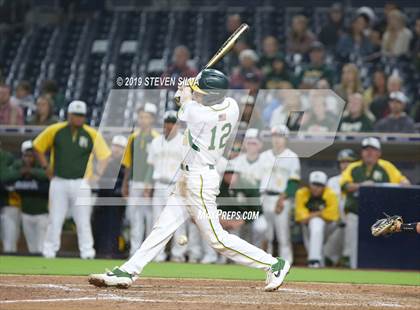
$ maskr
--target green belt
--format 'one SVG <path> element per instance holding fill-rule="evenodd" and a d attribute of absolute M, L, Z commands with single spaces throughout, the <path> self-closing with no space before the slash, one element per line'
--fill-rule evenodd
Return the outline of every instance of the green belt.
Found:
<path fill-rule="evenodd" d="M 181 163 L 180 166 L 181 170 L 188 171 L 190 171 L 190 169 L 188 165 Z M 215 166 L 213 165 L 208 165 L 208 168 L 211 170 L 215 169 Z"/>

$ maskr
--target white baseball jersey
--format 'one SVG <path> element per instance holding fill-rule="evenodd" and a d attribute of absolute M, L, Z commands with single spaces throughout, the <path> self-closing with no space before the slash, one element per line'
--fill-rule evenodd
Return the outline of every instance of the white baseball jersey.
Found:
<path fill-rule="evenodd" d="M 184 156 L 183 163 L 191 167 L 200 167 L 210 165 L 216 166 L 219 160 L 222 156 L 227 142 L 237 123 L 239 115 L 239 108 L 237 103 L 233 98 L 227 97 L 219 104 L 211 106 L 206 106 L 192 100 L 184 103 L 178 113 L 178 118 L 187 123 L 187 128 L 184 134 L 184 139 L 183 143 L 186 147 L 184 149 Z"/>
<path fill-rule="evenodd" d="M 153 180 L 157 181 L 162 180 L 173 181 L 177 179 L 176 174 L 179 170 L 180 164 L 182 160 L 183 153 L 181 148 L 182 144 L 183 138 L 182 134 L 178 133 L 171 139 L 167 140 L 163 134 L 153 139 L 150 145 L 149 149 L 148 158 L 147 157 L 148 164 L 152 165 L 154 169 L 153 172 Z"/>
<path fill-rule="evenodd" d="M 286 190 L 288 180 L 293 179 L 300 180 L 300 164 L 299 159 L 296 153 L 287 148 L 282 153 L 275 155 L 271 149 L 266 151 L 261 154 L 260 159 L 264 164 L 263 172 L 263 176 L 261 181 L 260 192 L 268 191 L 283 192 Z"/>
<path fill-rule="evenodd" d="M 344 214 L 344 210 L 345 196 L 344 197 L 341 193 L 341 188 L 340 184 L 341 174 L 335 176 L 330 178 L 328 181 L 327 186 L 331 188 L 336 194 L 339 200 L 339 207 L 341 214 Z"/>
<path fill-rule="evenodd" d="M 235 172 L 239 173 L 241 178 L 245 180 L 251 184 L 258 186 L 263 176 L 263 172 L 265 164 L 261 159 L 261 155 L 254 161 L 250 162 L 247 158 L 246 154 L 242 154 L 235 158 L 232 162 L 233 167 Z"/>

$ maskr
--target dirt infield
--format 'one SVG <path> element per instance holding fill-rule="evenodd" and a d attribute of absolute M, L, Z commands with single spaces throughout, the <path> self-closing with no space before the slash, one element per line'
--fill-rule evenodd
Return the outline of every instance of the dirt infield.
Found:
<path fill-rule="evenodd" d="M 64 276 L 12 276 L 0 275 L 0 309 L 58 309 L 99 309 L 103 310 L 114 309 L 163 309 L 167 310 L 176 309 L 188 310 L 195 309 L 304 309 L 312 308 L 321 309 L 420 309 L 420 287 L 405 286 L 377 285 L 327 284 L 315 283 L 286 283 L 280 291 L 272 293 L 262 292 L 263 282 L 247 281 L 171 279 L 139 279 L 132 288 L 125 290 L 96 288 L 89 285 L 86 277 Z"/>

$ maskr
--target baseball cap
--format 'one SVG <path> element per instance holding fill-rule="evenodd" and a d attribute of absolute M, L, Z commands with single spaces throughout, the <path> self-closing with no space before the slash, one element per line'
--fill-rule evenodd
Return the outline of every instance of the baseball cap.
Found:
<path fill-rule="evenodd" d="M 75 100 L 71 102 L 68 107 L 67 112 L 73 114 L 86 115 L 87 111 L 87 107 L 85 101 Z"/>
<path fill-rule="evenodd" d="M 242 104 L 253 104 L 255 103 L 255 99 L 254 96 L 245 95 L 247 96 L 242 96 L 239 101 Z"/>
<path fill-rule="evenodd" d="M 168 110 L 170 111 L 166 111 L 164 115 L 164 122 L 167 122 L 176 123 L 177 119 L 177 112 L 172 110 Z"/>
<path fill-rule="evenodd" d="M 247 129 L 247 130 L 245 134 L 245 138 L 247 139 L 251 139 L 253 138 L 258 139 L 259 133 L 258 129 L 256 128 L 251 128 Z"/>
<path fill-rule="evenodd" d="M 311 171 L 309 178 L 309 182 L 312 184 L 325 186 L 327 182 L 327 176 L 324 172 L 320 171 L 313 171 L 312 173 Z"/>
<path fill-rule="evenodd" d="M 112 140 L 112 144 L 115 145 L 125 148 L 127 144 L 128 141 L 126 137 L 121 135 L 115 135 Z"/>
<path fill-rule="evenodd" d="M 324 46 L 321 42 L 317 41 L 316 41 L 312 43 L 310 47 L 310 51 L 319 50 L 324 50 Z"/>
<path fill-rule="evenodd" d="M 23 153 L 33 148 L 32 140 L 28 140 L 24 141 L 21 145 L 21 152 Z"/>
<path fill-rule="evenodd" d="M 155 104 L 148 102 L 146 102 L 144 106 L 143 111 L 149 113 L 156 115 L 157 113 L 157 108 Z"/>
<path fill-rule="evenodd" d="M 376 138 L 372 137 L 368 137 L 368 138 L 363 139 L 361 144 L 362 146 L 362 148 L 371 147 L 375 148 L 379 150 L 381 150 L 381 145 L 380 141 Z"/>
<path fill-rule="evenodd" d="M 393 91 L 395 92 L 391 92 L 390 96 L 388 97 L 392 100 L 398 101 L 405 104 L 406 103 L 408 102 L 408 98 L 407 97 L 403 92 L 399 91 Z"/>
<path fill-rule="evenodd" d="M 352 149 L 344 149 L 340 151 L 337 156 L 337 160 L 338 162 L 345 161 L 349 161 L 351 162 L 356 160 L 357 158 L 356 154 L 355 153 Z"/>
<path fill-rule="evenodd" d="M 271 134 L 274 135 L 278 135 L 286 137 L 289 135 L 289 130 L 287 126 L 283 125 L 276 125 L 271 128 Z"/>

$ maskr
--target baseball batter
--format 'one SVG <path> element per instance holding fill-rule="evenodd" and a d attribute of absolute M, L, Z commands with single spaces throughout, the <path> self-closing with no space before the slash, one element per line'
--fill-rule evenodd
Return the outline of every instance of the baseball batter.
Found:
<path fill-rule="evenodd" d="M 153 139 L 150 146 L 147 160 L 149 165 L 148 178 L 152 178 L 154 191 L 153 198 L 153 223 L 156 223 L 165 205 L 170 194 L 173 190 L 174 185 L 179 177 L 179 168 L 183 158 L 183 154 L 182 149 L 178 146 L 182 145 L 183 135 L 178 131 L 177 116 L 177 111 L 166 111 L 164 117 L 164 134 Z M 178 242 L 172 242 L 171 255 L 171 260 L 178 262 L 186 261 L 184 257 L 187 247 L 179 244 Z M 191 252 L 200 254 L 200 243 L 199 236 L 190 236 L 189 246 L 193 245 L 196 249 Z M 188 221 L 178 229 L 174 234 L 174 241 L 186 235 L 187 225 L 191 223 Z M 166 261 L 166 254 L 163 252 L 156 257 L 155 261 Z"/>
<path fill-rule="evenodd" d="M 275 258 L 269 254 L 234 235 L 227 233 L 220 225 L 217 214 L 216 197 L 219 191 L 219 184 L 220 178 L 215 168 L 218 161 L 222 156 L 226 143 L 237 123 L 239 115 L 239 109 L 235 100 L 225 96 L 228 85 L 228 79 L 222 72 L 212 69 L 205 69 L 198 75 L 194 81 L 190 81 L 190 87 L 181 88 L 180 107 L 178 115 L 180 120 L 186 122 L 187 127 L 184 137 L 184 157 L 181 166 L 182 174 L 176 186 L 174 193 L 170 195 L 167 203 L 151 233 L 132 257 L 123 265 L 103 274 L 91 274 L 88 281 L 95 286 L 113 286 L 127 288 L 136 280 L 144 267 L 148 263 L 160 253 L 177 229 L 191 216 L 198 227 L 201 234 L 210 245 L 221 254 L 238 263 L 267 271 L 266 291 L 277 290 L 281 285 L 290 268 L 289 262 L 281 258 Z M 200 216 L 204 212 L 207 216 Z"/>

